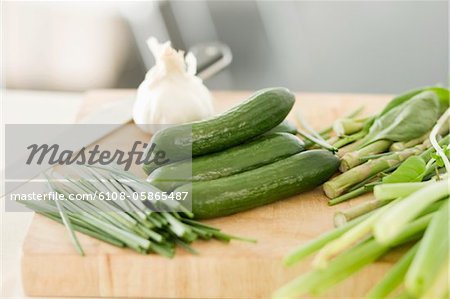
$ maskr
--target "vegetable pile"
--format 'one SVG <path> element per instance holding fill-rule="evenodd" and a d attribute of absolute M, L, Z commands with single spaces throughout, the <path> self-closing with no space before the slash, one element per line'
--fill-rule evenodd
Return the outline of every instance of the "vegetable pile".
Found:
<path fill-rule="evenodd" d="M 338 120 L 334 125 L 335 131 L 339 137 L 332 143 L 334 147 L 339 148 L 338 154 L 341 158 L 340 170 L 342 174 L 335 177 L 324 184 L 324 192 L 330 199 L 329 204 L 333 205 L 347 200 L 372 190 L 375 185 L 384 182 L 394 182 L 400 174 L 408 175 L 410 168 L 418 163 L 426 165 L 421 173 L 416 173 L 416 180 L 429 179 L 433 174 L 435 167 L 429 136 L 433 127 L 442 113 L 448 108 L 449 102 L 448 89 L 436 87 L 430 87 L 408 92 L 393 99 L 381 113 L 363 120 L 347 119 Z M 441 126 L 437 136 L 442 147 L 449 144 L 449 126 Z M 394 176 L 387 176 L 401 165 L 404 160 L 409 160 Z"/>
<path fill-rule="evenodd" d="M 338 195 L 348 192 L 330 203 L 334 204 L 373 189 L 375 198 L 364 202 L 347 210 L 336 213 L 335 218 L 336 229 L 326 233 L 296 249 L 284 259 L 285 265 L 290 266 L 315 253 L 312 270 L 295 279 L 274 293 L 274 298 L 294 298 L 306 294 L 317 295 L 324 294 L 340 282 L 398 247 L 407 251 L 401 258 L 369 292 L 365 298 L 385 298 L 394 294 L 402 298 L 449 298 L 448 271 L 450 267 L 449 226 L 449 207 L 450 185 L 448 174 L 450 168 L 448 138 L 450 111 L 448 107 L 448 91 L 438 88 L 429 88 L 424 91 L 415 91 L 394 99 L 379 115 L 365 120 L 358 137 L 341 136 L 333 146 L 339 146 L 350 140 L 358 145 L 350 145 L 353 150 L 343 155 L 341 170 L 345 172 L 326 183 L 324 188 L 327 195 Z M 351 120 L 334 126 L 342 130 Z M 352 191 L 350 187 L 361 185 Z M 434 95 L 429 91 L 437 91 Z"/>

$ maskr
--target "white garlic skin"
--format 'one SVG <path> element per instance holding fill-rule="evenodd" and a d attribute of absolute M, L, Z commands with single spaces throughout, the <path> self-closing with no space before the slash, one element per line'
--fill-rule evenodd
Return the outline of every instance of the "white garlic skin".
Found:
<path fill-rule="evenodd" d="M 170 47 L 170 43 L 159 44 L 155 39 L 151 38 L 148 42 L 150 48 L 155 56 L 156 64 L 147 73 L 145 79 L 140 85 L 137 91 L 137 98 L 133 108 L 133 119 L 137 126 L 147 133 L 154 133 L 159 124 L 179 124 L 206 119 L 213 115 L 213 99 L 211 94 L 208 89 L 204 86 L 201 79 L 195 76 L 196 68 L 196 64 L 195 57 L 190 53 L 184 57 L 183 51 L 177 51 Z"/>

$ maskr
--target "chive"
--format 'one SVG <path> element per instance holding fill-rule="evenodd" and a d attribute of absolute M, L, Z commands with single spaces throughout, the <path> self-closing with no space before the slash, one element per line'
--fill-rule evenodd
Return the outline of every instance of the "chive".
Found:
<path fill-rule="evenodd" d="M 202 239 L 208 240 L 212 238 L 213 236 L 213 234 L 209 232 L 203 230 L 194 226 L 191 226 L 191 229 Z"/>
<path fill-rule="evenodd" d="M 84 252 L 81 246 L 77 237 L 74 232 L 72 225 L 65 211 L 63 206 L 60 204 L 59 200 L 54 200 L 55 204 L 59 212 L 59 214 L 64 225 L 69 233 L 69 235 L 73 244 L 74 244 L 76 249 L 81 256 L 84 256 Z M 48 185 L 52 190 L 52 187 L 50 183 L 48 183 Z M 45 176 L 48 182 L 49 179 L 45 174 Z"/>
<path fill-rule="evenodd" d="M 124 247 L 125 245 L 124 243 L 118 240 L 103 233 L 100 233 L 94 230 L 89 229 L 84 227 L 84 225 L 72 224 L 74 229 L 75 230 L 92 237 L 108 243 L 115 246 L 120 247 Z M 50 215 L 51 214 L 40 213 L 40 214 L 57 222 L 62 223 L 63 223 L 61 219 L 57 217 Z"/>
<path fill-rule="evenodd" d="M 163 215 L 167 220 L 169 223 L 172 230 L 177 236 L 181 237 L 187 233 L 188 229 L 188 227 L 184 225 L 174 217 L 170 214 L 168 214 L 164 213 Z"/>
<path fill-rule="evenodd" d="M 179 246 L 183 248 L 190 253 L 196 255 L 200 254 L 199 253 L 198 251 L 194 249 L 186 243 L 178 239 L 175 239 L 175 243 L 179 245 Z"/>
<path fill-rule="evenodd" d="M 128 247 L 142 254 L 153 252 L 168 257 L 174 257 L 176 246 L 182 247 L 193 254 L 197 252 L 188 245 L 199 237 L 206 240 L 214 238 L 220 240 L 240 239 L 246 241 L 254 241 L 245 238 L 241 238 L 225 234 L 218 229 L 190 219 L 194 215 L 182 205 L 176 202 L 161 202 L 152 203 L 150 208 L 140 200 L 132 200 L 128 198 L 123 201 L 87 200 L 66 200 L 73 194 L 94 194 L 98 192 L 123 192 L 131 196 L 135 192 L 155 192 L 159 190 L 134 176 L 126 172 L 108 167 L 75 167 L 75 172 L 80 178 L 65 178 L 55 173 L 54 178 L 63 178 L 64 182 L 48 178 L 49 187 L 67 199 L 63 202 L 22 202 L 25 206 L 55 221 L 65 224 L 78 251 L 82 250 L 77 241 L 73 231 L 77 231 L 106 242 L 116 246 Z M 161 212 L 154 212 L 151 207 L 160 209 Z"/>
<path fill-rule="evenodd" d="M 188 224 L 189 224 L 200 227 L 205 228 L 212 230 L 216 230 L 218 231 L 220 230 L 216 228 L 206 224 L 191 219 L 183 218 L 182 221 Z"/>
<path fill-rule="evenodd" d="M 173 247 L 168 247 L 170 246 L 155 243 L 151 243 L 149 248 L 153 251 L 161 255 L 169 258 L 173 258 L 175 254 L 175 251 Z"/>
<path fill-rule="evenodd" d="M 111 224 L 101 221 L 90 215 L 86 214 L 86 215 L 83 214 L 78 216 L 81 219 L 95 226 L 104 231 L 113 233 L 118 239 L 131 246 L 134 248 L 140 246 L 144 248 L 148 248 L 150 244 L 149 241 L 134 234 L 128 231 L 126 231 Z"/>
<path fill-rule="evenodd" d="M 251 243 L 257 243 L 257 240 L 249 238 L 240 237 L 228 234 L 223 233 L 219 231 L 214 230 L 210 233 L 212 233 L 214 237 L 218 238 L 227 242 L 231 240 L 237 240 L 246 242 Z"/>

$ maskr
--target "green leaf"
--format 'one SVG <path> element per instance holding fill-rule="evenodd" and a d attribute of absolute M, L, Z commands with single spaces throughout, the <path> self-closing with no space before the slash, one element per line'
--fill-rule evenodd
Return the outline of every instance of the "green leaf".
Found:
<path fill-rule="evenodd" d="M 440 102 L 441 108 L 441 113 L 445 112 L 445 111 L 449 106 L 449 96 L 450 92 L 449 89 L 440 87 L 431 87 L 426 89 L 432 91 L 437 95 Z"/>
<path fill-rule="evenodd" d="M 410 91 L 407 92 L 398 96 L 393 99 L 388 103 L 380 114 L 380 116 L 384 115 L 385 114 L 389 111 L 396 107 L 401 105 L 405 102 L 409 100 L 416 95 L 424 91 L 426 89 L 424 88 L 420 88 L 422 89 L 417 89 Z"/>
<path fill-rule="evenodd" d="M 441 105 L 441 110 L 444 110 L 449 107 L 449 89 L 445 88 L 434 86 L 436 87 L 426 87 L 409 91 L 396 97 L 389 102 L 380 114 L 380 116 L 385 114 L 392 109 L 398 106 L 411 99 L 415 96 L 424 91 L 433 91 L 438 97 L 439 101 Z"/>
<path fill-rule="evenodd" d="M 369 133 L 365 139 L 364 146 L 373 142 L 384 139 L 392 141 L 408 141 L 421 136 L 431 129 L 438 119 L 440 112 L 440 103 L 438 97 L 434 91 L 425 91 L 416 95 L 407 101 L 391 109 L 387 112 L 379 116 L 374 122 L 370 129 Z"/>
<path fill-rule="evenodd" d="M 436 165 L 439 167 L 444 167 L 445 165 L 443 158 L 438 154 L 436 153 L 432 153 L 431 156 L 436 162 Z M 447 157 L 450 156 L 450 148 L 443 148 L 443 151 L 444 153 Z"/>
<path fill-rule="evenodd" d="M 390 183 L 413 182 L 421 182 L 426 172 L 426 165 L 425 161 L 421 158 L 417 156 L 412 156 L 405 160 L 392 174 L 388 175 L 383 178 L 383 183 Z"/>

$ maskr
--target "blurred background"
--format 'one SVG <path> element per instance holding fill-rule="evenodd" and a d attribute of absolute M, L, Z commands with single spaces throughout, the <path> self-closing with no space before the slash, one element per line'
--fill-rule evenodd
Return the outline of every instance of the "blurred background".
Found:
<path fill-rule="evenodd" d="M 212 89 L 257 89 L 263 87 L 281 85 L 297 91 L 336 92 L 396 93 L 419 86 L 439 83 L 447 85 L 449 58 L 448 1 L 225 1 L 186 1 L 60 2 L 3 2 L 2 19 L 3 86 L 9 89 L 68 91 L 77 92 L 99 88 L 136 88 L 143 79 L 145 73 L 153 64 L 153 58 L 145 42 L 149 36 L 155 36 L 161 41 L 170 39 L 175 47 L 184 50 L 197 49 L 198 58 L 207 66 L 223 58 L 222 48 L 231 50 L 232 62 L 221 71 L 204 82 Z M 207 46 L 219 42 L 220 48 Z"/>

